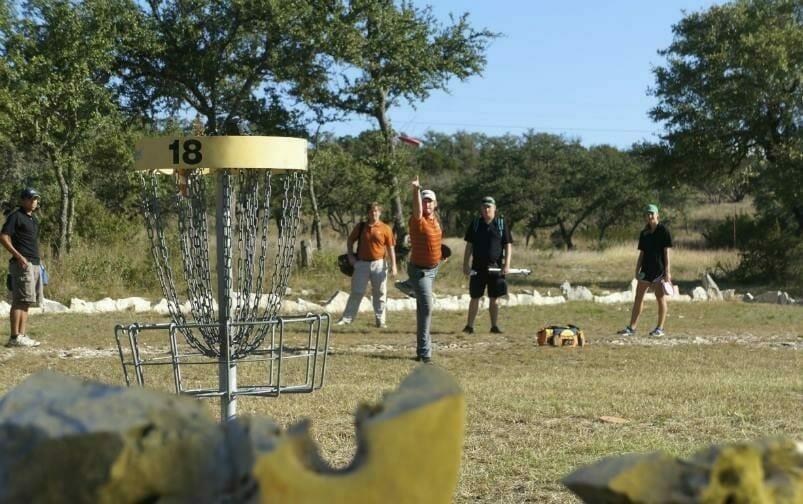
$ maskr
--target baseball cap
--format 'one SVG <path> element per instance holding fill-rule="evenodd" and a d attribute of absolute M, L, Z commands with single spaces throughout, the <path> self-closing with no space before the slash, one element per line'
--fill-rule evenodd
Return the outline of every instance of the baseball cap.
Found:
<path fill-rule="evenodd" d="M 421 199 L 429 199 L 432 201 L 437 201 L 436 198 L 434 191 L 430 190 L 422 190 L 421 193 Z"/>
<path fill-rule="evenodd" d="M 483 205 L 491 205 L 496 206 L 495 200 L 493 197 L 487 196 L 485 197 L 483 197 L 482 202 Z"/>
<path fill-rule="evenodd" d="M 40 196 L 39 192 L 34 189 L 30 187 L 23 189 L 20 193 L 20 198 L 25 199 L 30 199 L 35 198 L 39 200 Z"/>
<path fill-rule="evenodd" d="M 653 204 L 649 204 L 645 206 L 645 212 L 649 213 L 653 213 L 657 214 L 659 210 L 658 209 L 657 205 Z"/>

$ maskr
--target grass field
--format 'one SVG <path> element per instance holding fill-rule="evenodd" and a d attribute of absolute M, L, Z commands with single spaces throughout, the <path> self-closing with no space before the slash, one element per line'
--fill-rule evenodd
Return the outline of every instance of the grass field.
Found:
<path fill-rule="evenodd" d="M 555 306 L 502 308 L 503 335 L 489 335 L 487 311 L 479 315 L 474 336 L 462 335 L 465 313 L 436 313 L 433 324 L 435 364 L 449 370 L 461 384 L 468 401 L 467 430 L 456 502 L 578 502 L 559 484 L 559 479 L 579 466 L 609 455 L 660 450 L 683 457 L 708 444 L 781 435 L 803 438 L 803 306 L 750 305 L 742 303 L 670 303 L 666 337 L 658 340 L 643 336 L 656 322 L 655 302 L 646 302 L 638 337 L 624 339 L 613 334 L 628 322 L 630 306 L 573 302 Z M 415 367 L 414 313 L 389 313 L 387 330 L 374 329 L 372 317 L 361 315 L 351 327 L 334 327 L 325 388 L 311 395 L 286 395 L 276 399 L 243 398 L 239 402 L 240 413 L 270 416 L 286 426 L 308 417 L 324 458 L 337 467 L 346 467 L 356 450 L 352 415 L 361 401 L 377 401 Z M 5 392 L 39 369 L 49 369 L 113 384 L 124 384 L 113 336 L 113 325 L 120 323 L 166 321 L 155 315 L 122 313 L 102 315 L 34 315 L 28 333 L 45 344 L 35 350 L 0 349 L 0 392 Z M 73 296 L 93 301 L 101 297 L 162 297 L 150 264 L 147 240 L 142 236 L 110 247 L 77 247 L 75 254 L 52 266 L 47 297 L 67 303 Z M 554 296 L 564 281 L 588 287 L 596 294 L 628 288 L 636 261 L 635 236 L 632 241 L 569 252 L 546 248 L 514 247 L 513 266 L 533 269 L 530 277 L 510 277 L 512 292 L 535 289 Z M 673 280 L 687 294 L 707 272 L 713 272 L 721 287 L 756 293 L 782 287 L 773 285 L 732 285 L 716 274 L 738 264 L 738 254 L 731 250 L 702 250 L 698 223 L 747 210 L 742 206 L 696 208 L 690 224 L 676 227 L 678 242 L 673 252 Z M 294 270 L 289 283 L 295 296 L 322 303 L 337 290 L 349 290 L 349 280 L 335 269 L 335 258 L 344 248 L 342 239 L 329 235 L 311 270 Z M 581 349 L 537 348 L 533 338 L 541 325 L 576 323 L 586 331 L 591 345 Z M 461 271 L 463 241 L 454 237 L 447 240 L 456 256 L 441 268 L 435 287 L 436 294 L 464 294 L 467 281 Z M 170 390 L 169 369 L 163 368 L 148 376 L 153 387 Z M 166 337 L 153 333 L 146 338 L 151 350 L 166 349 Z M 208 401 L 209 415 L 218 416 L 219 404 Z M 208 368 L 210 385 L 216 385 L 216 367 Z M 602 416 L 620 417 L 625 423 L 605 423 Z M 793 286 L 790 295 L 803 297 L 803 286 Z M 392 288 L 390 296 L 403 296 Z"/>
<path fill-rule="evenodd" d="M 581 465 L 609 455 L 660 450 L 683 457 L 710 443 L 784 435 L 803 439 L 803 309 L 799 306 L 747 305 L 740 303 L 671 304 L 667 338 L 637 337 L 625 340 L 612 334 L 627 321 L 630 306 L 573 302 L 558 306 L 503 308 L 504 335 L 490 335 L 487 312 L 480 313 L 474 336 L 462 335 L 464 313 L 437 313 L 433 321 L 435 364 L 450 371 L 462 386 L 468 401 L 467 434 L 455 502 L 578 502 L 558 483 L 561 477 Z M 394 388 L 414 366 L 415 337 L 410 313 L 389 313 L 389 330 L 373 329 L 371 317 L 361 315 L 349 329 L 334 328 L 326 385 L 315 394 L 286 396 L 275 399 L 242 398 L 239 402 L 240 413 L 271 416 L 285 426 L 307 416 L 325 459 L 342 468 L 355 453 L 353 414 L 360 401 L 377 401 L 384 392 Z M 40 348 L 27 350 L 0 349 L 0 391 L 7 391 L 36 370 L 49 369 L 114 384 L 124 383 L 112 336 L 114 324 L 162 320 L 155 316 L 122 313 L 103 315 L 45 315 L 32 317 L 30 335 L 44 342 Z M 574 322 L 585 329 L 591 344 L 581 350 L 534 346 L 534 332 L 544 324 Z M 642 327 L 649 328 L 655 317 L 654 303 L 646 305 Z M 601 422 L 600 416 L 620 416 L 626 423 L 616 424 Z M 217 416 L 218 404 L 208 401 L 209 414 Z M 153 345 L 165 347 L 164 337 L 154 336 Z M 217 369 L 209 368 L 213 381 Z"/>

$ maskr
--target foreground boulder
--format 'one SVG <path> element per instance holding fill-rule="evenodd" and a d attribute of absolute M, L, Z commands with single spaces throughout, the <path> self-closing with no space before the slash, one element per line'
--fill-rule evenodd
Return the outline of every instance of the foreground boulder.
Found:
<path fill-rule="evenodd" d="M 587 503 L 652 504 L 803 504 L 803 444 L 786 439 L 774 439 L 753 443 L 736 443 L 731 445 L 710 447 L 697 453 L 689 460 L 682 460 L 659 453 L 644 455 L 632 454 L 604 459 L 571 473 L 563 480 L 564 484 Z"/>
<path fill-rule="evenodd" d="M 47 372 L 32 376 L 0 400 L 0 502 L 132 503 L 137 502 L 288 502 L 309 503 L 450 502 L 457 482 L 464 427 L 465 401 L 455 381 L 446 372 L 434 366 L 422 366 L 414 370 L 381 404 L 361 406 L 356 417 L 358 453 L 349 468 L 334 471 L 320 458 L 305 421 L 283 432 L 272 420 L 242 417 L 219 425 L 198 401 L 137 388 L 119 388 Z"/>

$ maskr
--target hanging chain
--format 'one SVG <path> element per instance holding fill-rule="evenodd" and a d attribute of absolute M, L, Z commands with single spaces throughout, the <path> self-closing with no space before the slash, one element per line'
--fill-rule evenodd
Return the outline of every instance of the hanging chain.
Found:
<path fill-rule="evenodd" d="M 281 214 L 277 216 L 279 231 L 267 300 L 261 316 L 259 307 L 263 300 L 266 258 L 271 251 L 270 236 L 272 181 L 272 171 L 237 170 L 235 185 L 229 170 L 223 173 L 223 229 L 224 243 L 217 243 L 218 254 L 223 254 L 224 284 L 226 305 L 218 307 L 217 319 L 214 308 L 215 299 L 210 268 L 208 197 L 205 179 L 200 170 L 185 170 L 174 178 L 177 185 L 179 246 L 182 257 L 189 304 L 194 322 L 212 326 L 223 317 L 232 322 L 270 321 L 278 317 L 293 263 L 305 177 L 297 173 L 287 173 L 282 178 L 282 194 Z M 156 171 L 143 177 L 143 212 L 157 275 L 167 302 L 170 315 L 189 344 L 206 356 L 220 357 L 220 333 L 218 327 L 201 327 L 196 331 L 186 327 L 187 319 L 182 310 L 169 261 L 170 256 L 165 235 L 163 208 L 159 199 L 159 188 Z M 229 348 L 233 359 L 241 358 L 255 351 L 263 342 L 269 328 L 268 323 L 259 326 L 231 325 Z"/>

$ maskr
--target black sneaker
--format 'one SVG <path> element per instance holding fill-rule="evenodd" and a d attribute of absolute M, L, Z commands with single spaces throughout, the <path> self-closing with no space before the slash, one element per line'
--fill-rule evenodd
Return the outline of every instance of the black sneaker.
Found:
<path fill-rule="evenodd" d="M 504 333 L 503 332 L 503 331 L 500 327 L 496 326 L 492 326 L 490 330 L 491 333 L 500 334 Z"/>
<path fill-rule="evenodd" d="M 463 328 L 462 332 L 468 334 L 473 334 L 474 332 L 473 326 L 467 325 Z"/>
<path fill-rule="evenodd" d="M 408 278 L 407 280 L 394 282 L 395 287 L 411 298 L 416 298 L 415 290 L 412 284 Z"/>

